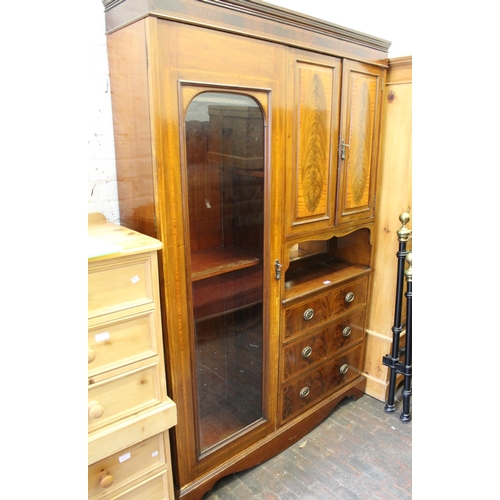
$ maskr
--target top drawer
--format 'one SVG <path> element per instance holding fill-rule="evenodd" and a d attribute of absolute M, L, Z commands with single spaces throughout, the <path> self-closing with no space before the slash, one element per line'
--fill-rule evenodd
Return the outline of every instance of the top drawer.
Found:
<path fill-rule="evenodd" d="M 332 289 L 297 306 L 289 308 L 285 313 L 286 318 L 285 339 L 317 325 L 330 321 L 343 314 L 362 306 L 366 304 L 368 278 L 364 278 L 356 280 L 350 281 Z"/>
<path fill-rule="evenodd" d="M 151 274 L 151 259 L 157 256 L 148 253 L 131 258 L 117 259 L 112 261 L 89 264 L 88 289 L 88 313 L 90 318 L 144 304 L 153 303 L 154 295 Z"/>

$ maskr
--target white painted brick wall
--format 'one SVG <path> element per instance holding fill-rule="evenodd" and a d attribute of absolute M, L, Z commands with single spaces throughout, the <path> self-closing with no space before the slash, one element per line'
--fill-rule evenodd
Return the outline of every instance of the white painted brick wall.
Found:
<path fill-rule="evenodd" d="M 88 134 L 88 212 L 102 212 L 108 220 L 119 223 L 119 211 L 113 131 L 111 101 L 104 17 L 104 12 L 101 3 L 96 1 L 95 21 L 90 28 L 95 32 L 92 40 L 96 40 L 89 49 L 92 53 L 92 72 L 88 77 L 89 92 L 95 105 L 91 110 Z"/>

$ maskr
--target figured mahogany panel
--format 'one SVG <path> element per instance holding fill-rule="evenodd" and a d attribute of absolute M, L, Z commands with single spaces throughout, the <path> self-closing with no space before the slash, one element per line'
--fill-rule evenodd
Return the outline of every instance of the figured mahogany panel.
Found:
<path fill-rule="evenodd" d="M 346 61 L 343 70 L 343 93 L 342 136 L 340 162 L 339 187 L 336 220 L 337 224 L 373 218 L 380 115 L 380 102 L 382 69 L 351 61 Z"/>
<path fill-rule="evenodd" d="M 364 278 L 360 280 L 347 283 L 335 288 L 327 290 L 320 296 L 315 297 L 297 306 L 291 308 L 286 311 L 286 323 L 284 335 L 287 339 L 314 326 L 322 324 L 338 316 L 366 304 L 367 288 L 367 279 Z"/>
<path fill-rule="evenodd" d="M 284 347 L 283 376 L 284 382 L 293 375 L 309 368 L 317 365 L 336 353 L 339 353 L 349 348 L 363 340 L 364 334 L 364 327 L 365 309 L 347 316 L 317 331 L 298 341 Z"/>
<path fill-rule="evenodd" d="M 326 96 L 331 94 L 331 74 L 302 68 L 300 72 L 300 92 L 298 134 L 298 144 L 297 167 L 298 173 L 297 180 L 298 186 L 297 215 L 298 219 L 312 215 L 325 214 L 327 209 L 328 163 L 329 158 L 330 132 L 331 103 L 327 102 Z"/>
<path fill-rule="evenodd" d="M 308 374 L 299 379 L 284 386 L 282 390 L 282 421 L 286 421 L 297 415 L 308 407 L 320 401 L 353 380 L 360 375 L 363 355 L 363 343 L 357 346 L 327 363 L 322 365 L 319 369 Z"/>
<path fill-rule="evenodd" d="M 291 85 L 289 100 L 289 108 L 292 112 L 292 142 L 289 146 L 291 150 L 288 161 L 292 180 L 288 186 L 290 201 L 288 229 L 290 233 L 333 226 L 333 212 L 335 195 L 337 163 L 336 159 L 339 113 L 339 81 L 340 59 L 317 56 L 317 60 L 302 60 L 295 56 L 291 58 L 289 73 Z"/>

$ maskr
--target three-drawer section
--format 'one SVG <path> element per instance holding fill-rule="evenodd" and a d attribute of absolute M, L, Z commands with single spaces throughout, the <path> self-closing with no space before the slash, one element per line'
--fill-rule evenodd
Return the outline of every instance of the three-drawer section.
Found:
<path fill-rule="evenodd" d="M 285 305 L 284 314 L 285 327 L 283 336 L 281 372 L 281 422 L 289 420 L 348 384 L 359 376 L 362 368 L 366 302 L 368 289 L 368 276 L 360 278 L 353 279 L 333 287 L 319 290 L 311 290 L 303 300 L 290 306 Z"/>
<path fill-rule="evenodd" d="M 158 348 L 161 343 L 161 326 L 159 312 L 158 284 L 155 278 L 157 271 L 157 252 L 147 252 L 89 263 L 88 298 L 89 321 L 88 336 L 88 409 L 89 461 L 101 459 L 109 446 L 113 445 L 112 452 L 117 447 L 128 446 L 138 439 L 148 438 L 148 419 L 158 420 L 158 410 L 166 410 L 171 402 L 166 395 L 166 384 L 163 365 L 163 354 Z M 128 438 L 112 441 L 113 431 L 116 428 L 115 436 L 125 435 L 124 426 L 128 427 Z"/>

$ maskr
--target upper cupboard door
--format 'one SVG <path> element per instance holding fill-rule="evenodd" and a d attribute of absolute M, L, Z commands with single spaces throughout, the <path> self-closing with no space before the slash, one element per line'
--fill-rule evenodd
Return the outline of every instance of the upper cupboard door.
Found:
<path fill-rule="evenodd" d="M 325 229 L 334 225 L 334 217 L 338 148 L 341 63 L 340 59 L 322 55 L 297 51 L 290 52 L 288 72 L 288 95 L 289 125 L 287 155 L 287 199 L 289 200 L 287 214 L 287 234 L 291 235 L 308 231 Z"/>
<path fill-rule="evenodd" d="M 376 172 L 377 161 L 383 69 L 360 63 L 346 60 L 343 67 L 342 100 L 342 124 L 340 150 L 340 162 L 336 224 L 359 221 L 373 218 L 374 213 Z"/>

